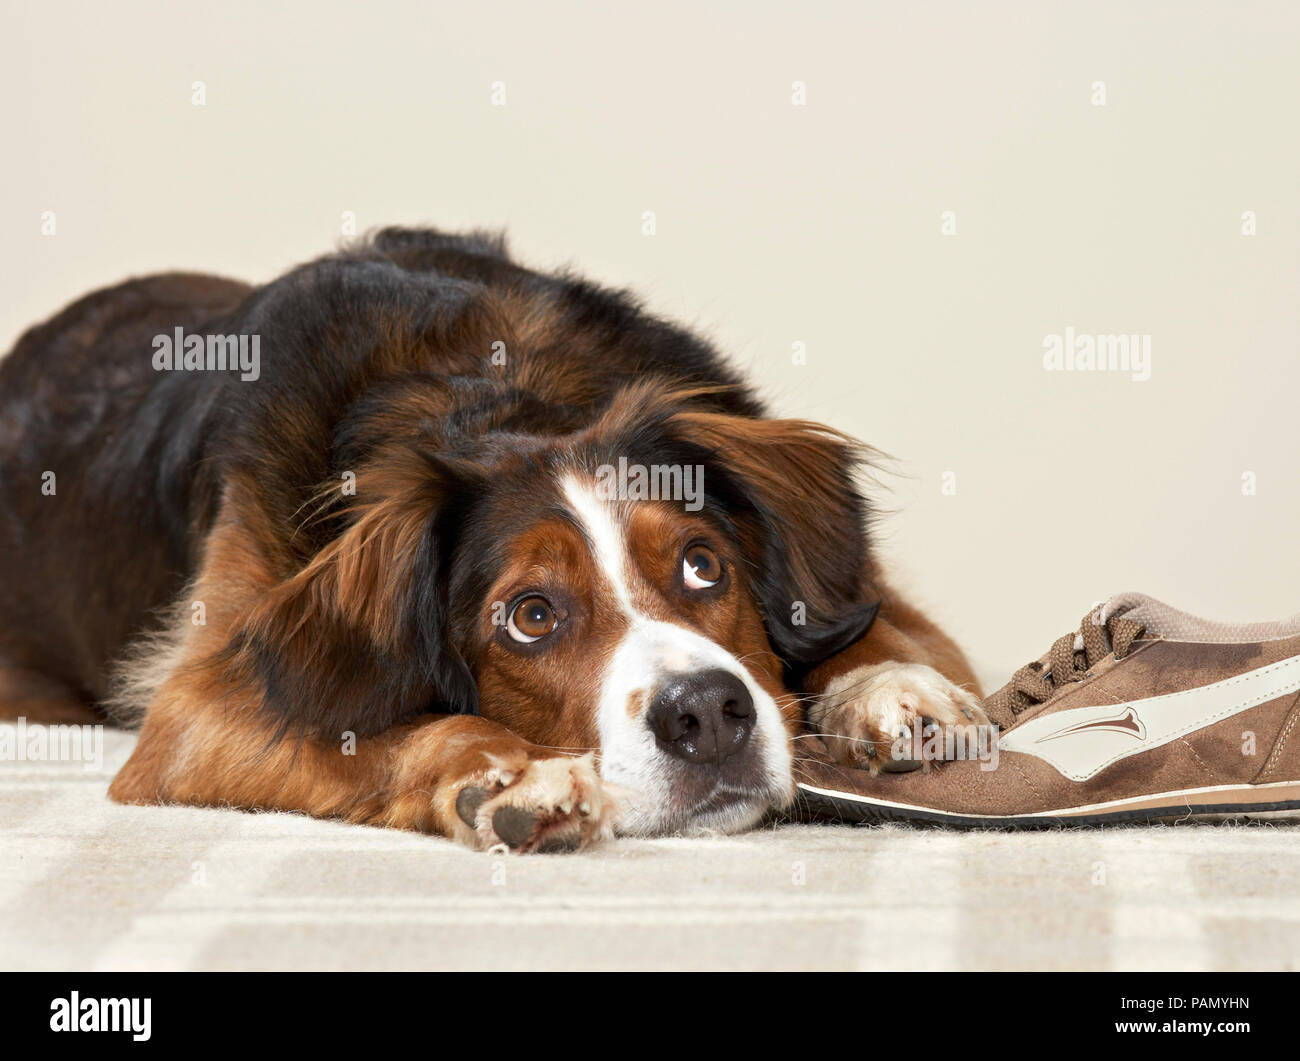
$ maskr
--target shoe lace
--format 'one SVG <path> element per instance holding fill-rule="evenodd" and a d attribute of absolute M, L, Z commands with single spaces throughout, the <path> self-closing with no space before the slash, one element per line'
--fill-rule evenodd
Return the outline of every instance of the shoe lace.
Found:
<path fill-rule="evenodd" d="M 1144 629 L 1143 624 L 1119 615 L 1104 620 L 1099 607 L 1084 617 L 1077 631 L 1063 635 L 1053 643 L 1045 664 L 1039 659 L 1019 668 L 1006 685 L 987 699 L 984 706 L 990 717 L 1004 727 L 1011 724 L 1027 708 L 1045 702 L 1066 684 L 1082 680 L 1099 661 L 1113 652 L 1117 660 L 1123 658 Z"/>

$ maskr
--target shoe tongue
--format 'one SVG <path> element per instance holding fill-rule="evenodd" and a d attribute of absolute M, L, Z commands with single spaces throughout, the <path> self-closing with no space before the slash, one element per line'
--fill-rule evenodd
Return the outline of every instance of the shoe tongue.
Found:
<path fill-rule="evenodd" d="M 1168 606 L 1146 595 L 1134 592 L 1126 592 L 1114 595 L 1097 605 L 1093 613 L 1096 621 L 1101 624 L 1109 623 L 1113 619 L 1124 615 L 1142 607 L 1148 607 L 1154 610 L 1165 610 Z"/>

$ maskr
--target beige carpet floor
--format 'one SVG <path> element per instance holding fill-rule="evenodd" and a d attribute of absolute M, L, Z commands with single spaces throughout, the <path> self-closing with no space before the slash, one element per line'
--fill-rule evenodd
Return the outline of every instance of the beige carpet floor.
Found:
<path fill-rule="evenodd" d="M 897 827 L 783 826 L 735 837 L 619 841 L 584 854 L 519 857 L 472 853 L 440 839 L 283 815 L 183 808 L 126 808 L 107 801 L 106 783 L 131 749 L 131 735 L 107 731 L 102 769 L 71 763 L 0 761 L 0 969 L 281 969 L 1300 969 L 1300 829 L 1274 825 L 1158 827 L 1030 834 L 957 834 Z"/>

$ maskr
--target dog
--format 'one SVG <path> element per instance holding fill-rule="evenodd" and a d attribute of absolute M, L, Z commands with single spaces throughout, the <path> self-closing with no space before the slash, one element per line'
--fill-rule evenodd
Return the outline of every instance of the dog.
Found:
<path fill-rule="evenodd" d="M 494 235 L 391 228 L 259 287 L 206 275 L 169 272 L 94 292 L 23 335 L 0 368 L 0 711 L 40 723 L 105 718 L 140 727 L 137 746 L 108 789 L 115 801 L 283 810 L 440 834 L 484 850 L 503 843 L 520 852 L 575 849 L 612 836 L 743 830 L 791 805 L 803 741 L 819 742 L 834 759 L 874 771 L 885 766 L 897 731 L 921 718 L 946 726 L 983 722 L 974 675 L 960 649 L 926 615 L 891 591 L 869 548 L 870 509 L 857 484 L 872 451 L 827 426 L 770 417 L 749 387 L 707 342 L 644 311 L 635 299 L 567 273 L 545 274 L 517 265 Z"/>

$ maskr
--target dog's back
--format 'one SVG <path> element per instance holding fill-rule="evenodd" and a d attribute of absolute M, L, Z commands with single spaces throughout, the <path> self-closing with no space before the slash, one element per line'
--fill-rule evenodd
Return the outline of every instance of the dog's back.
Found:
<path fill-rule="evenodd" d="M 135 636 L 158 624 L 155 612 L 174 600 L 199 563 L 198 551 L 218 505 L 225 468 L 257 464 L 266 507 L 277 526 L 298 525 L 311 491 L 332 471 L 338 446 L 346 443 L 345 411 L 389 372 L 385 349 L 415 344 L 425 351 L 423 370 L 470 386 L 525 390 L 552 409 L 557 431 L 568 408 L 585 417 L 628 379 L 659 375 L 727 391 L 718 403 L 747 416 L 760 409 L 708 344 L 643 312 L 633 299 L 565 274 L 540 274 L 511 262 L 500 238 L 485 234 L 449 235 L 422 229 L 388 229 L 344 251 L 304 265 L 260 288 L 211 276 L 176 273 L 136 279 L 88 295 L 24 335 L 0 366 L 0 648 L 0 702 L 38 716 L 42 704 L 103 701 L 111 692 L 111 665 Z M 231 371 L 161 371 L 154 355 L 159 340 L 177 335 L 219 334 L 261 339 L 260 375 L 250 381 Z M 498 368 L 481 340 L 490 333 L 505 339 L 527 333 L 542 350 L 519 375 L 514 364 Z M 289 570 L 321 545 L 305 527 L 293 536 L 303 555 L 284 557 Z"/>
<path fill-rule="evenodd" d="M 130 280 L 85 296 L 48 321 L 27 331 L 0 365 L 0 603 L 0 679 L 10 703 L 52 699 L 51 674 L 82 698 L 99 701 L 107 691 L 106 661 L 180 588 L 192 566 L 188 531 L 203 478 L 196 473 L 206 425 L 203 391 L 214 394 L 221 381 L 201 375 L 173 377 L 154 371 L 150 358 L 152 337 L 180 326 L 193 331 L 236 306 L 250 288 L 229 280 L 189 274 L 169 274 Z M 17 687 L 29 682 L 30 697 Z"/>

